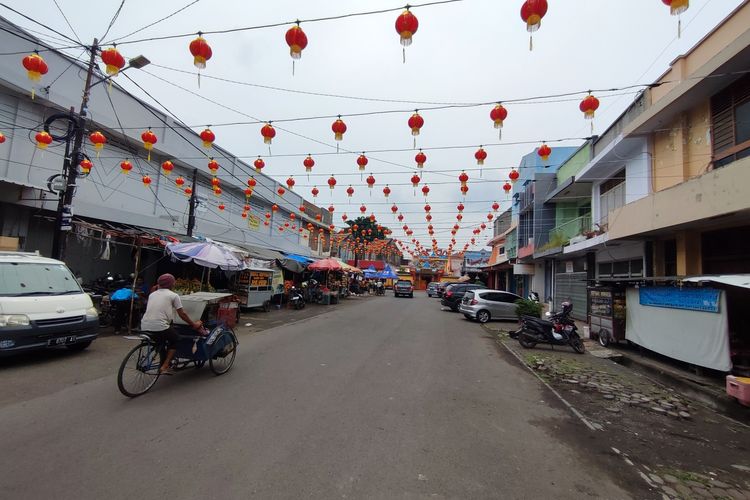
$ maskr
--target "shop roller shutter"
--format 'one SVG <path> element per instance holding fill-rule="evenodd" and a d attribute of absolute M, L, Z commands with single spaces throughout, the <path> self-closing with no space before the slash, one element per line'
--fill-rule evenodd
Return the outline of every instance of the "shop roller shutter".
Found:
<path fill-rule="evenodd" d="M 576 319 L 583 320 L 587 320 L 587 272 L 576 272 L 572 273 L 556 273 L 555 278 L 554 310 L 559 310 L 561 301 L 571 301 L 573 304 L 573 310 L 571 315 Z"/>

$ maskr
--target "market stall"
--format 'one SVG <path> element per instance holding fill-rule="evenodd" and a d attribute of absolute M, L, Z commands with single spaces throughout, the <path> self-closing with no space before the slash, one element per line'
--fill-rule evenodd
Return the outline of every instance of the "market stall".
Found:
<path fill-rule="evenodd" d="M 348 286 L 348 280 L 344 271 L 344 266 L 342 262 L 333 258 L 327 258 L 314 262 L 308 266 L 308 270 L 322 272 L 324 275 L 321 288 L 322 295 L 319 303 L 327 305 L 337 303 L 340 297 L 340 291 L 344 286 Z"/>
<path fill-rule="evenodd" d="M 618 342 L 626 338 L 625 330 L 626 322 L 626 297 L 624 285 L 614 283 L 613 284 L 593 286 L 588 287 L 588 304 L 590 332 L 592 338 L 597 338 L 602 346 L 607 346 L 611 341 Z"/>
<path fill-rule="evenodd" d="M 274 286 L 274 274 L 281 272 L 271 268 L 252 267 L 243 270 L 238 273 L 234 281 L 232 289 L 233 293 L 237 296 L 241 307 L 251 308 L 260 307 L 266 312 L 270 311 L 275 293 Z"/>

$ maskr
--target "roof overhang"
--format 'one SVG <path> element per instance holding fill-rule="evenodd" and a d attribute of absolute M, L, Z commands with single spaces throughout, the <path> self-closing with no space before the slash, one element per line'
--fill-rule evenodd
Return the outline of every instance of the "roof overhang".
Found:
<path fill-rule="evenodd" d="M 699 283 L 702 282 L 713 282 L 741 288 L 750 289 L 750 274 L 738 274 L 734 275 L 719 275 L 697 276 L 683 279 L 682 281 L 687 282 Z"/>
<path fill-rule="evenodd" d="M 572 176 L 558 184 L 558 185 L 545 199 L 545 203 L 555 203 L 570 202 L 585 198 L 591 198 L 592 182 L 577 181 L 576 177 Z"/>

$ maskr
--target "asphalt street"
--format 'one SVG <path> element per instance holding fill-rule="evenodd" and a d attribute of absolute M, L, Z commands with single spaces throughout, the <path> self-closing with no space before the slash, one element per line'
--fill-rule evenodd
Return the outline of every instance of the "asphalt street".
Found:
<path fill-rule="evenodd" d="M 108 373 L 34 397 L 9 400 L 0 406 L 3 451 L 0 455 L 0 481 L 3 498 L 36 499 L 268 498 L 273 499 L 396 498 L 629 498 L 617 471 L 605 467 L 586 444 L 588 431 L 527 371 L 500 353 L 479 325 L 466 321 L 461 315 L 440 310 L 438 302 L 419 293 L 416 298 L 371 297 L 301 321 L 241 337 L 236 363 L 230 373 L 216 378 L 207 368 L 161 378 L 151 392 L 137 399 L 125 399 L 116 388 L 118 361 L 113 362 Z M 76 359 L 67 357 L 52 362 L 71 363 Z"/>

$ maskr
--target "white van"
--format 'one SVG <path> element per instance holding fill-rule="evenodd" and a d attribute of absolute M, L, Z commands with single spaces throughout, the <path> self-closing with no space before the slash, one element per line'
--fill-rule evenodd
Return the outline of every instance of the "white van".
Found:
<path fill-rule="evenodd" d="M 89 295 L 84 292 L 76 279 L 63 262 L 42 257 L 38 253 L 0 252 L 0 356 L 32 349 L 62 346 L 72 350 L 84 350 L 98 336 L 98 313 Z"/>

